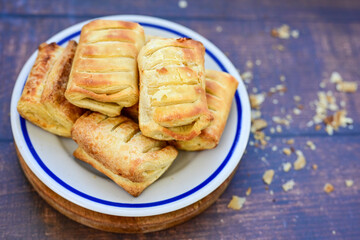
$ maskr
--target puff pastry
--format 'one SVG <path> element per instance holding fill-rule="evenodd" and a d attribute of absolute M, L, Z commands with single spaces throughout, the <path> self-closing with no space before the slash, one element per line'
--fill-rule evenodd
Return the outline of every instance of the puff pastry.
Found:
<path fill-rule="evenodd" d="M 95 168 L 106 175 L 130 194 L 136 197 L 147 187 L 160 177 L 169 167 L 177 155 L 177 150 L 165 142 L 152 139 L 144 136 L 140 131 L 138 125 L 130 119 L 124 116 L 112 117 L 108 117 L 99 113 L 86 113 L 77 120 L 72 129 L 72 136 L 79 146 L 74 152 L 74 156 L 79 159 L 90 164 Z"/>
<path fill-rule="evenodd" d="M 227 73 L 213 70 L 206 70 L 206 94 L 208 106 L 214 117 L 214 118 L 209 127 L 205 128 L 200 135 L 196 137 L 189 141 L 174 141 L 173 143 L 178 149 L 190 151 L 194 151 L 215 148 L 219 142 L 228 118 L 229 113 L 231 106 L 232 100 L 238 85 L 238 83 L 236 79 Z"/>
<path fill-rule="evenodd" d="M 207 107 L 205 88 L 204 60 L 205 48 L 200 42 L 185 38 L 177 39 L 154 38 L 150 40 L 141 50 L 138 57 L 140 80 L 139 121 L 141 131 L 145 135 L 152 138 L 162 140 L 189 140 L 200 134 L 201 130 L 209 125 L 212 117 Z"/>
<path fill-rule="evenodd" d="M 69 103 L 64 96 L 69 75 L 77 44 L 71 40 L 65 49 L 55 43 L 44 43 L 39 46 L 38 55 L 29 75 L 20 99 L 17 106 L 18 111 L 22 117 L 42 128 L 48 131 L 61 136 L 70 137 L 72 125 L 83 112 L 83 110 Z"/>
<path fill-rule="evenodd" d="M 123 108 L 122 113 L 123 114 L 128 117 L 130 118 L 137 123 L 138 123 L 139 109 L 139 105 L 138 103 L 130 107 L 127 107 Z"/>
<path fill-rule="evenodd" d="M 138 102 L 138 79 L 137 56 L 145 41 L 145 37 L 143 29 L 139 24 L 130 22 L 103 20 L 95 20 L 85 25 L 82 29 L 78 48 L 76 52 L 68 86 L 65 95 L 68 100 L 75 105 L 105 114 L 109 116 L 116 116 L 120 114 L 122 108 L 131 106 Z"/>

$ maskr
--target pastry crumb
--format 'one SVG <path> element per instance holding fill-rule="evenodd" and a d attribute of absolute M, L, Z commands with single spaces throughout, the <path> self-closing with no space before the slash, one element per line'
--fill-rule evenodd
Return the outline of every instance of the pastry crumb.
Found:
<path fill-rule="evenodd" d="M 289 156 L 289 154 L 290 156 L 292 152 L 291 149 L 287 148 L 283 148 L 283 152 L 284 154 Z"/>
<path fill-rule="evenodd" d="M 246 196 L 249 196 L 250 195 L 252 191 L 251 187 L 249 187 L 246 192 Z"/>
<path fill-rule="evenodd" d="M 237 196 L 235 195 L 233 195 L 232 198 L 227 207 L 234 210 L 240 210 L 243 206 L 246 201 L 246 198 Z"/>
<path fill-rule="evenodd" d="M 334 131 L 334 128 L 330 125 L 326 125 L 325 130 L 328 134 L 330 136 L 332 136 Z"/>
<path fill-rule="evenodd" d="M 251 60 L 247 60 L 246 63 L 246 67 L 251 69 L 252 67 L 253 69 L 253 62 Z"/>
<path fill-rule="evenodd" d="M 260 118 L 262 114 L 261 115 L 261 111 L 252 109 L 251 112 L 251 121 L 255 121 L 253 120 L 258 119 Z"/>
<path fill-rule="evenodd" d="M 340 106 L 344 108 L 346 107 L 346 101 L 342 100 L 340 102 Z"/>
<path fill-rule="evenodd" d="M 295 140 L 294 139 L 290 139 L 285 142 L 290 145 L 294 144 Z"/>
<path fill-rule="evenodd" d="M 290 125 L 290 121 L 288 119 L 277 117 L 279 116 L 273 116 L 272 119 L 274 123 L 275 121 L 275 123 L 283 125 L 288 126 Z"/>
<path fill-rule="evenodd" d="M 271 30 L 271 36 L 278 38 L 285 39 L 289 39 L 290 37 L 290 27 L 286 24 L 284 24 L 278 28 L 275 28 Z"/>
<path fill-rule="evenodd" d="M 185 8 L 189 5 L 188 4 L 186 0 L 181 0 L 178 2 L 178 6 L 181 8 Z"/>
<path fill-rule="evenodd" d="M 345 183 L 347 187 L 349 187 L 353 186 L 353 182 L 354 184 L 353 180 L 345 180 Z"/>
<path fill-rule="evenodd" d="M 334 115 L 326 117 L 323 121 L 330 130 L 338 130 L 340 126 L 341 127 L 345 127 L 349 124 L 352 124 L 354 119 L 347 117 L 347 111 L 345 110 L 340 110 L 336 112 L 335 111 Z"/>
<path fill-rule="evenodd" d="M 298 38 L 300 34 L 299 30 L 292 30 L 291 32 L 291 36 L 296 39 Z"/>
<path fill-rule="evenodd" d="M 273 127 L 270 128 L 270 133 L 273 133 L 271 134 L 275 133 L 275 128 Z"/>
<path fill-rule="evenodd" d="M 329 194 L 330 193 L 334 191 L 334 188 L 332 184 L 328 183 L 326 183 L 324 187 L 324 191 Z"/>
<path fill-rule="evenodd" d="M 267 127 L 268 124 L 267 123 L 264 119 L 255 119 L 252 123 L 251 129 L 251 133 L 252 131 L 253 133 L 263 129 Z"/>
<path fill-rule="evenodd" d="M 285 49 L 284 45 L 280 44 L 276 45 L 274 45 L 273 48 L 275 50 L 282 51 L 286 50 Z"/>
<path fill-rule="evenodd" d="M 266 171 L 265 172 L 263 175 L 263 181 L 268 185 L 270 185 L 273 179 L 275 171 L 274 173 L 274 170 L 271 169 Z"/>
<path fill-rule="evenodd" d="M 265 136 L 265 133 L 261 131 L 257 131 L 255 132 L 254 133 L 254 139 L 260 141 L 261 145 L 263 146 L 267 145 L 267 141 L 266 140 L 267 136 Z M 255 146 L 257 144 L 256 142 Z"/>
<path fill-rule="evenodd" d="M 306 164 L 306 160 L 303 154 L 300 150 L 298 150 L 296 151 L 297 159 L 294 163 L 294 168 L 295 170 L 299 170 L 304 168 Z"/>
<path fill-rule="evenodd" d="M 216 32 L 221 33 L 223 30 L 222 26 L 218 25 L 217 27 L 216 25 Z"/>
<path fill-rule="evenodd" d="M 318 169 L 318 165 L 317 164 L 313 164 L 312 167 L 313 170 L 317 170 Z"/>
<path fill-rule="evenodd" d="M 253 79 L 253 75 L 252 72 L 248 71 L 246 71 L 241 74 L 241 78 L 246 82 L 248 83 Z"/>
<path fill-rule="evenodd" d="M 293 188 L 295 184 L 294 180 L 290 180 L 288 181 L 284 184 L 282 186 L 283 190 L 286 192 L 293 189 Z"/>
<path fill-rule="evenodd" d="M 348 82 L 342 81 L 344 82 L 339 82 L 336 86 L 337 91 L 342 92 L 352 93 L 356 92 L 358 87 L 357 82 L 353 82 L 347 81 Z"/>
<path fill-rule="evenodd" d="M 312 127 L 314 124 L 315 123 L 311 120 L 308 122 L 307 122 L 306 126 L 308 127 Z"/>
<path fill-rule="evenodd" d="M 332 72 L 331 76 L 330 77 L 330 82 L 333 83 L 339 83 L 343 81 L 343 79 L 341 75 L 337 72 Z"/>
<path fill-rule="evenodd" d="M 301 97 L 296 95 L 292 98 L 294 98 L 294 101 L 299 102 L 301 101 Z"/>
<path fill-rule="evenodd" d="M 295 108 L 294 107 L 293 112 L 295 115 L 300 115 L 301 114 L 301 110 L 299 108 Z"/>
<path fill-rule="evenodd" d="M 289 172 L 292 166 L 290 162 L 285 162 L 287 163 L 283 163 L 283 171 L 285 172 Z"/>
<path fill-rule="evenodd" d="M 253 108 L 258 109 L 263 102 L 264 102 L 265 98 L 265 94 L 261 93 L 259 94 L 252 94 L 249 96 L 251 108 Z"/>
<path fill-rule="evenodd" d="M 316 150 L 316 146 L 315 145 L 312 141 L 308 140 L 306 143 L 307 146 L 312 150 Z"/>

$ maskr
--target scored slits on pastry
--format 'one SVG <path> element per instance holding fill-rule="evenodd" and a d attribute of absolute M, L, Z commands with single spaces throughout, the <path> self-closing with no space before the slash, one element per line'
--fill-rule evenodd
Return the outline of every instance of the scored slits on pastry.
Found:
<path fill-rule="evenodd" d="M 142 81 L 141 84 L 141 108 L 151 110 L 151 117 L 143 116 L 143 123 L 149 121 L 153 121 L 161 127 L 167 128 L 161 130 L 167 135 L 174 133 L 173 136 L 155 136 L 148 132 L 145 126 L 145 134 L 158 139 L 169 140 L 173 138 L 186 138 L 190 139 L 200 133 L 200 130 L 195 127 L 202 128 L 208 124 L 211 117 L 206 106 L 206 102 L 204 76 L 204 49 L 201 43 L 187 39 L 158 39 L 149 40 L 141 52 L 141 60 L 139 55 L 140 72 Z M 140 122 L 140 127 L 147 125 Z M 200 117 L 204 120 L 199 122 Z"/>
<path fill-rule="evenodd" d="M 137 55 L 138 51 L 134 45 L 135 44 L 124 42 L 100 42 L 96 44 L 87 44 L 82 47 L 79 51 L 80 56 L 88 57 L 88 58 L 92 57 L 96 58 L 97 57 L 105 57 L 109 58 L 114 57 L 124 57 L 135 58 Z"/>
<path fill-rule="evenodd" d="M 149 61 L 143 66 L 146 71 L 152 71 L 150 70 L 160 69 L 163 67 L 169 68 L 174 67 L 188 67 L 192 70 L 197 72 L 202 70 L 202 61 L 197 56 L 201 55 L 200 51 L 196 48 L 176 46 L 166 46 L 166 45 L 162 48 L 158 48 L 150 52 L 146 57 L 152 59 L 152 61 Z"/>
<path fill-rule="evenodd" d="M 217 146 L 221 137 L 223 131 L 227 120 L 231 105 L 232 100 L 238 84 L 237 80 L 233 77 L 227 73 L 222 72 L 213 70 L 206 70 L 206 95 L 208 107 L 215 119 L 211 122 L 210 126 L 202 130 L 200 135 L 196 137 L 189 141 L 173 141 L 172 143 L 179 149 L 190 151 L 194 151 L 207 149 L 211 149 Z"/>
<path fill-rule="evenodd" d="M 147 187 L 161 176 L 171 164 L 177 155 L 176 149 L 165 142 L 156 140 L 146 137 L 141 133 L 137 124 L 130 119 L 124 116 L 112 117 L 108 117 L 99 113 L 89 113 L 83 115 L 76 123 L 72 130 L 72 136 L 79 146 L 74 153 L 74 156 L 90 164 L 100 171 L 104 173 L 133 196 L 137 196 Z"/>
<path fill-rule="evenodd" d="M 180 85 L 184 84 L 189 85 L 193 85 L 200 84 L 201 82 L 197 73 L 190 68 L 188 67 L 170 66 L 165 67 L 159 69 L 153 70 L 146 70 L 148 74 L 152 74 L 154 76 L 151 78 L 147 79 L 148 84 L 148 88 L 157 88 L 166 85 Z"/>
<path fill-rule="evenodd" d="M 138 81 L 137 56 L 139 49 L 143 46 L 145 37 L 142 27 L 139 24 L 121 21 L 96 20 L 89 23 L 83 27 L 80 38 L 79 46 L 71 75 L 70 85 L 66 96 L 75 104 L 92 110 L 101 112 L 110 116 L 115 116 L 120 114 L 121 109 L 125 106 L 133 106 L 138 100 Z"/>
<path fill-rule="evenodd" d="M 229 91 L 220 81 L 216 81 L 216 79 L 212 78 L 209 77 L 211 76 L 206 76 L 206 96 L 209 110 L 213 112 L 217 112 L 217 109 L 220 109 L 225 106 L 222 106 L 223 102 L 221 101 L 223 96 Z"/>

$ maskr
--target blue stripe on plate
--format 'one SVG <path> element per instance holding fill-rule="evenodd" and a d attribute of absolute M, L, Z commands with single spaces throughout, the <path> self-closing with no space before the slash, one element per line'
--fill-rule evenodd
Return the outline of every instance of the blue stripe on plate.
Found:
<path fill-rule="evenodd" d="M 41 168 L 43 169 L 45 173 L 63 187 L 73 193 L 88 200 L 98 203 L 110 206 L 118 207 L 131 208 L 142 208 L 153 207 L 168 204 L 179 200 L 189 196 L 194 193 L 206 186 L 210 182 L 221 172 L 229 161 L 238 143 L 241 129 L 242 114 L 242 110 L 240 98 L 238 91 L 237 90 L 235 94 L 235 98 L 237 109 L 237 127 L 235 137 L 232 145 L 226 157 L 221 164 L 207 179 L 197 186 L 190 190 L 184 193 L 174 197 L 167 199 L 159 201 L 147 203 L 126 203 L 114 202 L 105 200 L 91 196 L 76 189 L 71 186 L 65 182 L 53 173 L 45 164 L 41 159 L 33 146 L 28 133 L 25 119 L 20 116 L 20 120 L 21 128 L 26 143 L 32 155 Z M 178 35 L 182 37 L 187 37 L 187 36 L 177 31 L 165 27 L 147 23 L 143 23 L 139 22 L 141 25 L 145 26 L 159 29 L 167 31 Z M 216 57 L 213 53 L 206 49 L 206 52 L 219 66 L 224 72 L 228 72 L 221 62 Z M 75 37 L 80 36 L 80 30 L 64 38 L 58 42 L 59 46 L 63 44 Z"/>

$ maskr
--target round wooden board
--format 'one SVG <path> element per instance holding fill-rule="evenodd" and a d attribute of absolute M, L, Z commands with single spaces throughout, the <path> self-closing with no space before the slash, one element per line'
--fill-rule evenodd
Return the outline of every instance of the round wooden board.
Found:
<path fill-rule="evenodd" d="M 105 231 L 121 233 L 143 233 L 163 230 L 182 223 L 196 216 L 202 212 L 215 202 L 225 190 L 229 184 L 235 173 L 237 168 L 232 173 L 217 189 L 202 199 L 184 208 L 171 212 L 159 215 L 143 217 L 124 217 L 105 214 L 93 211 L 79 206 L 65 199 L 51 190 L 37 178 L 27 165 L 16 146 L 16 149 L 20 164 L 27 178 L 34 188 L 44 200 L 57 210 L 66 216 L 75 221 L 90 227 Z"/>

